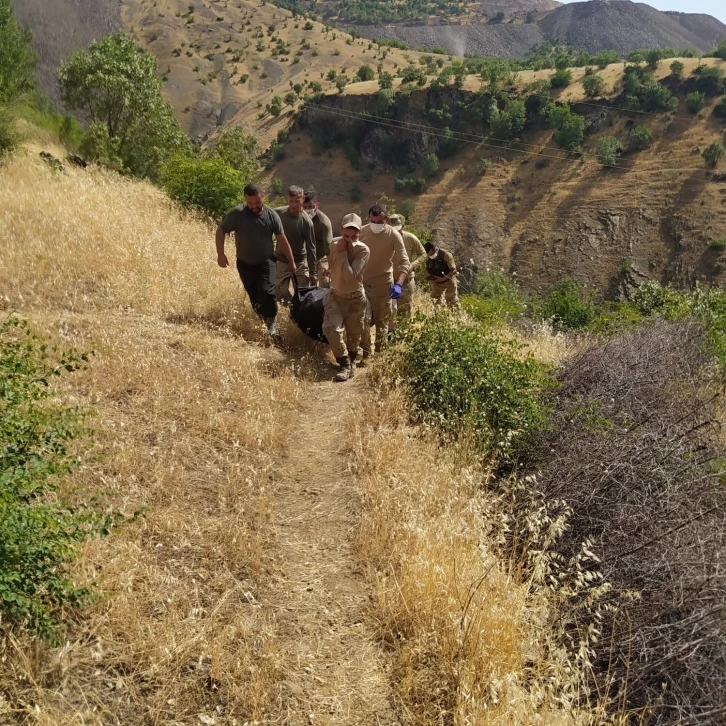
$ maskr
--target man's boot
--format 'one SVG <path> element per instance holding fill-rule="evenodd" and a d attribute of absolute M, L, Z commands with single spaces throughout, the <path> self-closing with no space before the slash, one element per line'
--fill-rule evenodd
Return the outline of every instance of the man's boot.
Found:
<path fill-rule="evenodd" d="M 356 364 L 355 363 L 357 355 L 357 350 L 349 352 L 350 368 L 350 375 L 351 379 L 354 376 L 356 368 Z"/>
<path fill-rule="evenodd" d="M 350 379 L 351 375 L 352 377 L 351 365 L 349 357 L 347 355 L 336 359 L 341 369 L 338 373 L 334 378 L 334 382 L 344 382 Z"/>
<path fill-rule="evenodd" d="M 276 342 L 280 340 L 280 333 L 277 321 L 277 316 L 264 318 L 264 322 L 268 330 L 271 339 Z"/>
<path fill-rule="evenodd" d="M 370 351 L 363 350 L 362 354 L 362 358 L 359 363 L 359 367 L 366 367 L 370 363 L 372 356 Z"/>

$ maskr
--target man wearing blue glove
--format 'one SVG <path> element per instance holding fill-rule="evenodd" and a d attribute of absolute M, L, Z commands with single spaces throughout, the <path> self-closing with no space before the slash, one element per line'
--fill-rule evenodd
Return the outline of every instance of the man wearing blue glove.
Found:
<path fill-rule="evenodd" d="M 386 343 L 392 310 L 391 300 L 400 298 L 403 291 L 403 285 L 409 270 L 410 264 L 401 235 L 388 224 L 387 207 L 378 204 L 370 207 L 368 217 L 369 223 L 362 228 L 359 240 L 370 249 L 370 257 L 363 276 L 363 282 L 368 302 L 367 314 L 361 342 L 364 361 L 370 357 L 372 352 L 371 328 L 376 327 L 375 342 L 375 350 L 380 351 Z"/>

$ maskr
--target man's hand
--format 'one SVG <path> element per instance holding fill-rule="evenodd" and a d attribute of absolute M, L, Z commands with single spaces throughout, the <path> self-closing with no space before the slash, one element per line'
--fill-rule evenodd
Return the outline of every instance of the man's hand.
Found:
<path fill-rule="evenodd" d="M 296 264 L 294 262 L 292 263 L 288 263 L 288 268 L 292 276 L 296 278 L 297 268 Z"/>
<path fill-rule="evenodd" d="M 228 260 L 226 254 L 222 253 L 218 255 L 217 264 L 222 268 L 227 268 L 229 265 Z"/>
<path fill-rule="evenodd" d="M 316 275 L 310 275 L 309 278 L 309 282 L 311 287 L 316 287 L 318 283 L 318 280 Z"/>
<path fill-rule="evenodd" d="M 448 281 L 449 279 L 448 277 L 444 276 L 439 276 L 434 278 L 433 277 L 433 281 L 438 284 L 442 284 Z"/>
<path fill-rule="evenodd" d="M 399 299 L 402 295 L 403 290 L 401 283 L 395 283 L 390 290 L 389 294 L 389 298 L 395 300 Z"/>

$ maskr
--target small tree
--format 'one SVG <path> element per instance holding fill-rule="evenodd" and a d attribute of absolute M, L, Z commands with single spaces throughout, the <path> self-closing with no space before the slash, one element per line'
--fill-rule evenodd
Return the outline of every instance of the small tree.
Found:
<path fill-rule="evenodd" d="M 35 86 L 35 73 L 36 57 L 30 47 L 31 33 L 18 24 L 14 17 L 12 5 L 9 0 L 0 0 L 0 104 L 11 102 L 23 94 L 32 90 Z"/>
<path fill-rule="evenodd" d="M 424 162 L 423 169 L 426 175 L 430 177 L 435 176 L 439 169 L 439 160 L 435 153 L 429 153 L 425 158 Z"/>
<path fill-rule="evenodd" d="M 596 149 L 596 154 L 598 162 L 604 166 L 613 167 L 617 166 L 620 155 L 622 151 L 622 147 L 618 139 L 612 136 L 598 138 Z"/>
<path fill-rule="evenodd" d="M 379 87 L 382 89 L 392 89 L 393 83 L 394 78 L 392 74 L 384 71 L 379 74 Z"/>
<path fill-rule="evenodd" d="M 587 75 L 582 81 L 584 93 L 587 98 L 594 98 L 601 95 L 605 88 L 605 83 L 603 77 L 597 74 Z"/>
<path fill-rule="evenodd" d="M 344 75 L 340 75 L 342 76 L 337 77 L 335 84 L 337 89 L 338 89 L 339 93 L 342 93 L 348 83 L 348 78 Z"/>
<path fill-rule="evenodd" d="M 568 69 L 558 69 L 550 79 L 550 86 L 553 88 L 562 88 L 568 86 L 572 80 L 572 72 Z"/>
<path fill-rule="evenodd" d="M 705 94 L 696 91 L 688 94 L 685 99 L 685 104 L 688 111 L 693 114 L 697 114 L 705 105 Z"/>
<path fill-rule="evenodd" d="M 633 129 L 630 136 L 631 148 L 638 149 L 644 149 L 651 145 L 652 141 L 652 132 L 647 126 L 641 125 Z"/>
<path fill-rule="evenodd" d="M 241 173 L 245 179 L 250 179 L 259 167 L 260 150 L 256 137 L 246 133 L 242 126 L 225 129 L 219 136 L 215 148 L 215 153 L 234 169 Z"/>
<path fill-rule="evenodd" d="M 726 150 L 720 142 L 713 142 L 701 153 L 705 163 L 714 168 L 720 160 L 726 154 Z"/>
<path fill-rule="evenodd" d="M 684 69 L 684 64 L 678 60 L 674 60 L 670 65 L 670 73 L 672 77 L 676 79 L 680 79 L 683 77 Z"/>
<path fill-rule="evenodd" d="M 336 79 L 337 75 L 337 71 L 334 69 L 329 69 L 327 73 L 327 78 L 329 81 L 333 81 Z"/>
<path fill-rule="evenodd" d="M 293 106 L 296 102 L 297 98 L 294 92 L 290 92 L 285 95 L 284 100 L 285 105 L 289 106 Z"/>
<path fill-rule="evenodd" d="M 714 106 L 713 113 L 715 117 L 722 118 L 726 118 L 726 96 L 721 99 L 719 103 Z"/>
<path fill-rule="evenodd" d="M 369 65 L 365 64 L 358 68 L 356 75 L 359 81 L 369 81 L 374 80 L 375 76 L 374 70 Z"/>
<path fill-rule="evenodd" d="M 657 69 L 658 66 L 661 59 L 661 52 L 657 49 L 649 49 L 645 55 L 645 59 L 650 69 L 653 70 Z"/>

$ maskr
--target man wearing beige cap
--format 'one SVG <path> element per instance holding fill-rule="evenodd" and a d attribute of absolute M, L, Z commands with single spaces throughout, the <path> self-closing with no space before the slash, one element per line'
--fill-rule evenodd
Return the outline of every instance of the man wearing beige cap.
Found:
<path fill-rule="evenodd" d="M 370 258 L 363 277 L 363 282 L 368 302 L 366 321 L 364 325 L 362 338 L 363 360 L 369 358 L 372 352 L 371 345 L 371 327 L 376 326 L 375 350 L 379 352 L 386 343 L 391 313 L 391 300 L 400 299 L 410 264 L 401 235 L 388 224 L 388 215 L 386 206 L 376 204 L 369 209 L 369 223 L 362 228 L 359 239 L 370 249 Z"/>
<path fill-rule="evenodd" d="M 324 299 L 324 313 L 323 332 L 327 338 L 340 369 L 333 381 L 344 382 L 353 376 L 355 369 L 355 362 L 363 328 L 366 311 L 366 297 L 363 284 L 363 276 L 370 257 L 369 248 L 358 239 L 362 226 L 360 217 L 354 213 L 343 217 L 341 235 L 332 241 L 328 257 L 330 281 L 330 290 Z"/>
<path fill-rule="evenodd" d="M 397 319 L 410 318 L 414 295 L 416 291 L 415 276 L 415 268 L 419 267 L 426 259 L 424 247 L 418 237 L 405 229 L 405 216 L 398 214 L 389 216 L 389 223 L 392 228 L 400 233 L 410 262 L 409 272 L 404 283 L 402 295 L 396 302 L 396 314 L 392 317 L 389 330 L 395 330 Z"/>

